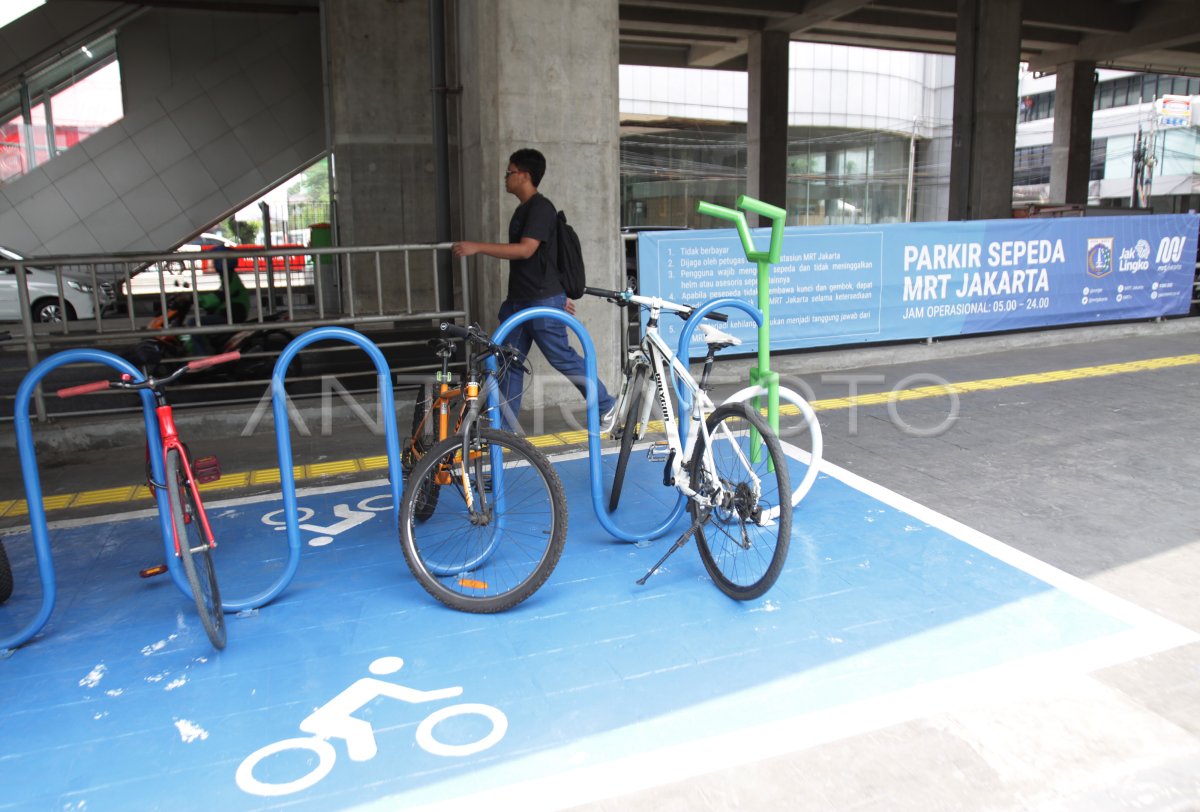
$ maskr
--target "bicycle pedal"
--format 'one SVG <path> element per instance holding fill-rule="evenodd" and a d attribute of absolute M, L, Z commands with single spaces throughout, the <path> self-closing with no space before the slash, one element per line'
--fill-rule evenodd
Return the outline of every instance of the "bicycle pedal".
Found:
<path fill-rule="evenodd" d="M 150 578 L 167 572 L 168 568 L 166 564 L 160 564 L 154 566 L 145 568 L 139 571 L 140 578 Z"/>
<path fill-rule="evenodd" d="M 656 441 L 650 447 L 647 452 L 647 460 L 654 462 L 664 462 L 670 458 L 671 449 L 669 443 L 665 441 Z"/>
<path fill-rule="evenodd" d="M 211 455 L 192 460 L 192 470 L 194 478 L 197 483 L 205 483 L 217 481 L 221 478 L 221 471 L 217 457 Z"/>

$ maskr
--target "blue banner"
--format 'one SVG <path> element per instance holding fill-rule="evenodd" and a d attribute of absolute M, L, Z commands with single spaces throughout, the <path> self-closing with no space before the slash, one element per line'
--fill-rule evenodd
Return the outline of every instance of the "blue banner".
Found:
<path fill-rule="evenodd" d="M 1189 308 L 1196 261 L 1200 215 L 1173 215 L 1003 220 L 830 227 L 790 227 L 785 230 L 781 261 L 770 269 L 771 344 L 775 350 L 913 339 L 1186 314 Z M 638 239 L 640 293 L 694 305 L 722 295 L 757 303 L 757 267 L 746 261 L 736 230 L 642 232 Z M 747 352 L 757 346 L 756 328 L 747 317 L 732 317 L 728 331 L 742 339 Z M 683 322 L 665 318 L 659 326 L 668 340 L 676 339 Z M 769 229 L 754 230 L 755 244 L 762 250 L 769 244 Z"/>

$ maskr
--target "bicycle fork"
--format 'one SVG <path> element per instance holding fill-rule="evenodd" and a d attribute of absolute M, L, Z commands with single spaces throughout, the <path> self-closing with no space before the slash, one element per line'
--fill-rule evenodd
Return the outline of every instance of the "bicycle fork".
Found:
<path fill-rule="evenodd" d="M 482 465 L 484 448 L 475 429 L 480 413 L 479 383 L 473 374 L 466 384 L 464 398 L 468 405 L 468 412 L 463 421 L 461 433 L 461 467 L 459 471 L 460 484 L 472 525 L 486 525 L 491 519 L 487 496 L 487 488 L 482 471 L 476 471 L 474 488 L 469 471 L 471 465 Z"/>

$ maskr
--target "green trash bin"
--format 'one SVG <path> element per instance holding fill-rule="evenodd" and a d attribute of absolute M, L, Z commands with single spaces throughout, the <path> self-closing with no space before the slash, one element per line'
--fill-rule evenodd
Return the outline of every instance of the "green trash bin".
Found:
<path fill-rule="evenodd" d="M 313 254 L 316 284 L 320 286 L 322 297 L 326 307 L 336 307 L 339 300 L 339 289 L 336 271 L 332 254 Z M 332 247 L 333 243 L 330 223 L 315 223 L 310 226 L 310 248 Z"/>

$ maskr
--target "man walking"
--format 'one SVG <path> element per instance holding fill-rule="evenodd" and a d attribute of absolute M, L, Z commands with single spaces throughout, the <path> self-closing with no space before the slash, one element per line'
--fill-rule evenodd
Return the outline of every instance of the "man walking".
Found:
<path fill-rule="evenodd" d="M 519 149 L 510 156 L 504 179 L 506 190 L 520 201 L 510 220 L 507 244 L 465 241 L 454 243 L 451 253 L 458 258 L 481 254 L 510 262 L 507 297 L 500 307 L 498 318 L 502 322 L 519 311 L 540 306 L 557 308 L 573 314 L 574 308 L 564 293 L 557 264 L 557 209 L 537 188 L 546 170 L 546 160 L 538 150 Z M 518 325 L 505 340 L 520 352 L 523 360 L 535 342 L 552 366 L 563 374 L 586 396 L 586 376 L 584 359 L 569 345 L 565 323 L 553 318 L 535 318 Z M 500 381 L 500 395 L 506 405 L 505 420 L 507 427 L 514 430 L 522 399 L 524 370 L 514 365 Z M 601 432 L 611 431 L 615 400 L 598 378 L 596 383 L 601 417 Z"/>

